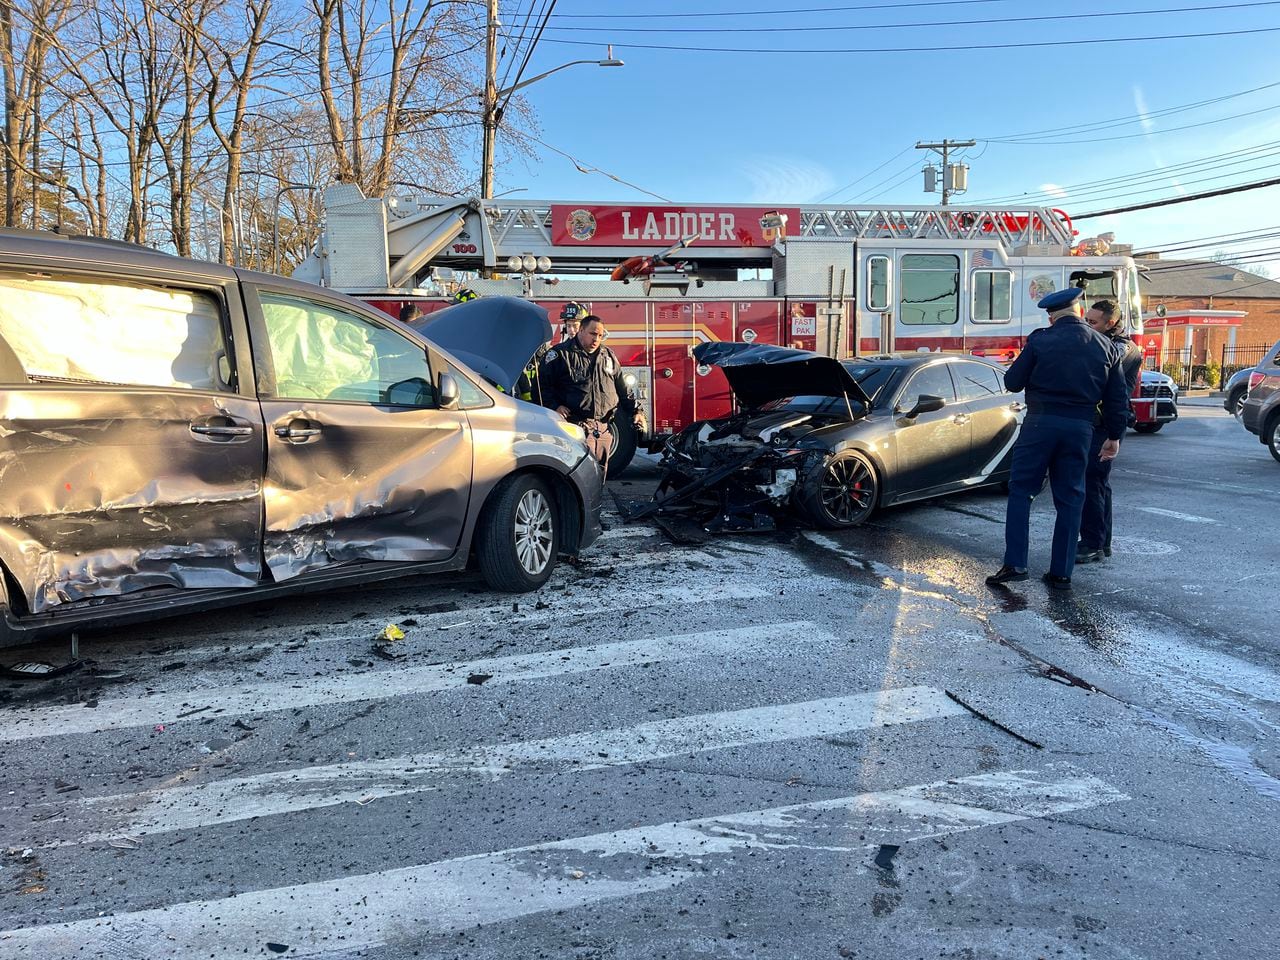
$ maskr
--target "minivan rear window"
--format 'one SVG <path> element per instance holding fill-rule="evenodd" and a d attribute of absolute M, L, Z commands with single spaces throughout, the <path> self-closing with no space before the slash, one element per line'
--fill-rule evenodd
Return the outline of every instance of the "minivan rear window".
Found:
<path fill-rule="evenodd" d="M 145 386 L 228 392 L 220 371 L 226 367 L 222 314 L 219 302 L 207 293 L 117 282 L 20 274 L 0 274 L 0 385 L 52 382 Z"/>

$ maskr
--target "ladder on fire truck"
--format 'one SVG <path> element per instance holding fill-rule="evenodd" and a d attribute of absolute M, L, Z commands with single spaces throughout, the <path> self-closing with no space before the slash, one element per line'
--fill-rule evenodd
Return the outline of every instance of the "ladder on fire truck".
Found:
<path fill-rule="evenodd" d="M 409 287 L 434 264 L 469 270 L 501 268 L 511 256 L 549 257 L 560 271 L 593 273 L 611 269 L 619 260 L 636 252 L 635 247 L 555 243 L 555 211 L 577 206 L 571 203 L 508 199 L 487 200 L 434 197 L 366 198 L 355 184 L 335 184 L 324 191 L 326 229 L 314 253 L 295 270 L 294 277 L 350 291 Z M 799 213 L 799 225 L 789 225 L 776 246 L 788 239 L 853 241 L 866 239 L 984 241 L 1012 252 L 1020 248 L 1051 247 L 1069 250 L 1074 238 L 1070 220 L 1062 211 L 1042 207 L 936 206 L 866 207 L 821 204 L 786 207 Z M 699 246 L 695 239 L 688 252 L 702 263 L 745 268 L 768 266 L 773 252 L 770 247 Z M 757 212 L 760 206 L 720 205 L 716 210 Z M 699 209 L 698 205 L 660 207 L 673 211 Z M 655 239 L 655 249 L 669 244 Z"/>

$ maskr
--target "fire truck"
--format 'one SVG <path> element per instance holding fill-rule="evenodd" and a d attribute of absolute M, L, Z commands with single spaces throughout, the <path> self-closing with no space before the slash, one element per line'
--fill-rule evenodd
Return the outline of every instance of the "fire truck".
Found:
<path fill-rule="evenodd" d="M 565 301 L 582 302 L 605 321 L 613 347 L 644 404 L 653 446 L 690 423 L 731 413 L 731 393 L 720 371 L 696 364 L 691 349 L 704 340 L 731 340 L 787 345 L 841 358 L 907 351 L 964 352 L 1006 363 L 1016 356 L 1028 334 L 1048 321 L 1035 302 L 1054 289 L 1083 285 L 1086 305 L 1103 298 L 1114 301 L 1134 331 L 1142 331 L 1137 269 L 1126 248 L 1110 247 L 1107 238 L 1080 241 L 1066 213 L 1048 208 L 800 205 L 796 206 L 610 204 L 443 198 L 367 198 L 356 185 L 336 184 L 324 192 L 326 230 L 310 256 L 293 272 L 296 278 L 335 288 L 397 315 L 403 303 L 417 302 L 426 313 L 450 305 L 440 291 L 464 271 L 486 277 L 465 282 L 479 295 L 522 295 L 547 308 L 554 321 Z M 1155 405 L 1138 402 L 1138 420 L 1156 417 Z"/>

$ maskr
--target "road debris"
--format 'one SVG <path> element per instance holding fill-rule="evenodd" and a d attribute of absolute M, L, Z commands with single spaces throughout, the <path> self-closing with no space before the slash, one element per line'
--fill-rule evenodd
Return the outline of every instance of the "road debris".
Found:
<path fill-rule="evenodd" d="M 944 689 L 944 694 L 950 699 L 972 714 L 1013 737 L 1037 749 L 1043 749 L 1043 745 L 1019 733 L 969 704 L 951 691 Z"/>
<path fill-rule="evenodd" d="M 469 684 L 477 685 L 481 685 L 492 678 L 493 675 L 489 674 L 474 673 L 469 675 L 466 682 Z"/>
<path fill-rule="evenodd" d="M 891 871 L 894 869 L 893 860 L 901 846 L 894 844 L 881 844 L 874 860 L 875 866 L 883 870 Z"/>
<path fill-rule="evenodd" d="M 397 642 L 404 639 L 406 635 L 402 629 L 396 624 L 387 624 L 375 639 L 380 642 L 389 643 Z"/>
<path fill-rule="evenodd" d="M 10 679 L 27 680 L 43 680 L 65 675 L 78 669 L 84 665 L 84 660 L 75 659 L 61 666 L 56 666 L 48 662 L 36 661 L 24 661 L 8 666 L 0 666 L 0 676 Z"/>
<path fill-rule="evenodd" d="M 142 844 L 142 838 L 130 835 L 123 836 L 109 839 L 107 842 L 109 846 L 117 849 L 128 850 L 138 849 Z"/>

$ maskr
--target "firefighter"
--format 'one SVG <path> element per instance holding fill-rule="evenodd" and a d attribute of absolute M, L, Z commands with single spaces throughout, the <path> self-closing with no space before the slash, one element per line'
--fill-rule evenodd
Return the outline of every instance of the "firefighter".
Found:
<path fill-rule="evenodd" d="M 1095 421 L 1086 477 L 1085 500 L 1075 561 L 1077 564 L 1098 562 L 1111 555 L 1113 515 L 1113 501 L 1110 476 L 1113 461 L 1101 459 L 1101 450 L 1107 438 L 1100 411 Z M 1086 312 L 1085 321 L 1097 332 L 1107 337 L 1113 346 L 1125 380 L 1126 396 L 1134 396 L 1143 361 L 1143 352 L 1128 335 L 1127 325 L 1112 301 L 1099 300 Z"/>
<path fill-rule="evenodd" d="M 399 319 L 401 323 L 409 324 L 423 316 L 423 312 L 417 303 L 407 302 L 402 305 L 399 314 Z"/>
<path fill-rule="evenodd" d="M 1127 427 L 1128 399 L 1124 391 L 1124 378 L 1111 343 L 1084 323 L 1080 311 L 1081 288 L 1072 287 L 1044 296 L 1037 305 L 1049 313 L 1050 326 L 1031 332 L 1021 353 L 1005 373 L 1005 386 L 1012 392 L 1025 392 L 1027 414 L 1013 450 L 1007 507 L 1003 566 L 986 580 L 991 586 L 1027 579 L 1030 509 L 1048 474 L 1057 513 L 1049 571 L 1042 576 L 1051 589 L 1070 589 L 1085 492 L 1085 480 L 1094 421 L 1101 401 L 1105 441 L 1098 452 L 1101 460 L 1112 461 L 1119 450 L 1119 438 Z"/>
<path fill-rule="evenodd" d="M 608 335 L 601 318 L 588 314 L 583 316 L 577 336 L 547 352 L 539 373 L 543 405 L 555 410 L 571 422 L 581 425 L 587 434 L 588 444 L 599 460 L 606 465 L 611 442 L 608 423 L 619 413 L 632 419 L 638 432 L 644 430 L 644 416 L 631 390 L 624 381 L 622 366 L 615 353 L 603 344 Z"/>
<path fill-rule="evenodd" d="M 469 288 L 462 287 L 452 296 L 452 303 L 462 303 L 471 301 L 479 298 L 479 295 Z"/>
<path fill-rule="evenodd" d="M 546 355 L 551 350 L 551 344 L 547 343 L 539 347 L 530 363 L 525 369 L 517 384 L 517 394 L 523 400 L 541 403 L 541 395 L 538 378 L 540 367 Z M 559 343 L 574 339 L 577 335 L 580 327 L 580 317 L 590 313 L 585 307 L 576 302 L 569 302 L 561 309 L 560 318 L 562 322 Z"/>
<path fill-rule="evenodd" d="M 571 301 L 565 304 L 560 314 L 560 318 L 562 322 L 561 337 L 562 342 L 574 339 L 578 335 L 582 317 L 589 315 L 589 310 L 580 303 Z"/>

